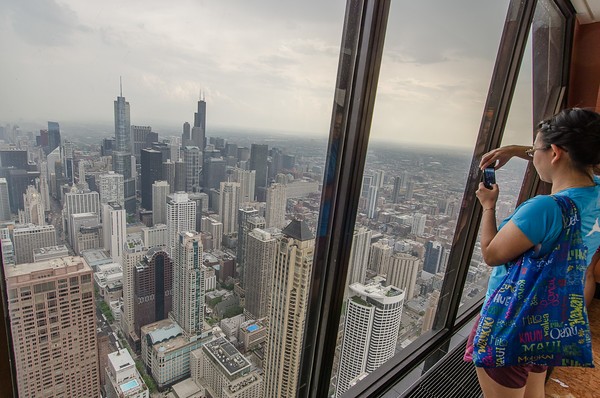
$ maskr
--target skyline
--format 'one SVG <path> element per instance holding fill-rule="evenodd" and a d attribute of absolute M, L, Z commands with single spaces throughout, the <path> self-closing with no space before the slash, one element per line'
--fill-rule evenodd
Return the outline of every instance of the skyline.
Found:
<path fill-rule="evenodd" d="M 225 3 L 182 1 L 175 6 L 156 1 L 122 4 L 112 0 L 98 4 L 82 4 L 73 0 L 61 2 L 34 0 L 29 2 L 3 2 L 0 8 L 0 43 L 12 56 L 3 63 L 0 123 L 42 123 L 53 119 L 64 125 L 71 123 L 111 124 L 113 108 L 109 105 L 119 94 L 119 77 L 123 78 L 123 95 L 131 105 L 131 123 L 137 125 L 151 125 L 158 133 L 179 134 L 184 121 L 193 124 L 193 113 L 201 91 L 207 100 L 207 135 L 224 128 L 275 132 L 294 132 L 326 137 L 329 132 L 346 2 L 338 0 L 322 4 L 315 1 L 282 4 L 269 0 L 247 4 L 242 1 Z M 470 3 L 468 16 L 456 5 L 436 4 L 435 12 L 426 4 L 392 5 L 390 15 L 371 133 L 373 141 L 419 142 L 447 146 L 472 147 L 479 126 L 502 26 L 502 20 L 492 16 L 506 13 L 507 2 Z M 413 15 L 427 15 L 436 28 L 427 28 Z M 449 36 L 444 34 L 451 26 L 460 26 Z"/>

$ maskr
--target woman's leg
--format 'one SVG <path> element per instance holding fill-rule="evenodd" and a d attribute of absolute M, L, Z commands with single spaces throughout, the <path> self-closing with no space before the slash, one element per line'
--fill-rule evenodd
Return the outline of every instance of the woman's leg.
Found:
<path fill-rule="evenodd" d="M 526 385 L 520 388 L 512 388 L 506 387 L 500 384 L 493 379 L 486 373 L 485 369 L 477 367 L 476 370 L 479 382 L 485 398 L 521 398 L 525 397 Z"/>
<path fill-rule="evenodd" d="M 529 374 L 525 388 L 525 393 L 524 398 L 545 398 L 545 387 L 546 371 L 538 373 L 530 372 Z"/>

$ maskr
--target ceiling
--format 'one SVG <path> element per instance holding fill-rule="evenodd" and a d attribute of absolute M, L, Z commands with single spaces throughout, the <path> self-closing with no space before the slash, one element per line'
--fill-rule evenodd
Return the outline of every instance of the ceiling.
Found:
<path fill-rule="evenodd" d="M 577 12 L 577 18 L 580 23 L 585 24 L 597 22 L 600 22 L 600 0 L 571 0 L 571 2 Z"/>

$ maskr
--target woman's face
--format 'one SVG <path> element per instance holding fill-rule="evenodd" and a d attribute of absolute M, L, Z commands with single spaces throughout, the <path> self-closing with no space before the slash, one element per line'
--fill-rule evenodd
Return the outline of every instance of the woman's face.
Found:
<path fill-rule="evenodd" d="M 534 141 L 533 147 L 534 151 L 533 156 L 533 164 L 539 176 L 542 181 L 552 183 L 549 173 L 552 150 L 543 142 L 541 137 L 541 133 L 538 132 Z"/>

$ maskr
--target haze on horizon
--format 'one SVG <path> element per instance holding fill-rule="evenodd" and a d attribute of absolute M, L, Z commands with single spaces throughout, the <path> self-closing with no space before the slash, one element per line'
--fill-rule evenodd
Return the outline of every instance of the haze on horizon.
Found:
<path fill-rule="evenodd" d="M 45 124 L 49 119 L 62 123 L 93 123 L 111 126 L 113 122 L 113 102 L 119 94 L 119 75 L 123 80 L 123 94 L 131 106 L 131 124 L 153 126 L 158 132 L 180 133 L 183 122 L 192 122 L 200 92 L 207 100 L 207 135 L 218 129 L 236 129 L 272 132 L 301 132 L 325 137 L 329 132 L 345 7 L 343 0 L 325 1 L 281 2 L 274 0 L 217 2 L 186 0 L 171 4 L 156 0 L 125 2 L 114 0 L 92 3 L 73 0 L 35 0 L 25 1 L 9 0 L 0 2 L 0 44 L 8 56 L 2 62 L 0 80 L 0 124 L 13 123 Z M 452 4 L 392 4 L 371 136 L 374 141 L 412 142 L 426 145 L 472 147 L 477 134 L 503 21 L 496 16 L 506 14 L 507 1 L 461 0 Z M 515 129 L 529 128 L 527 115 L 515 116 Z"/>

